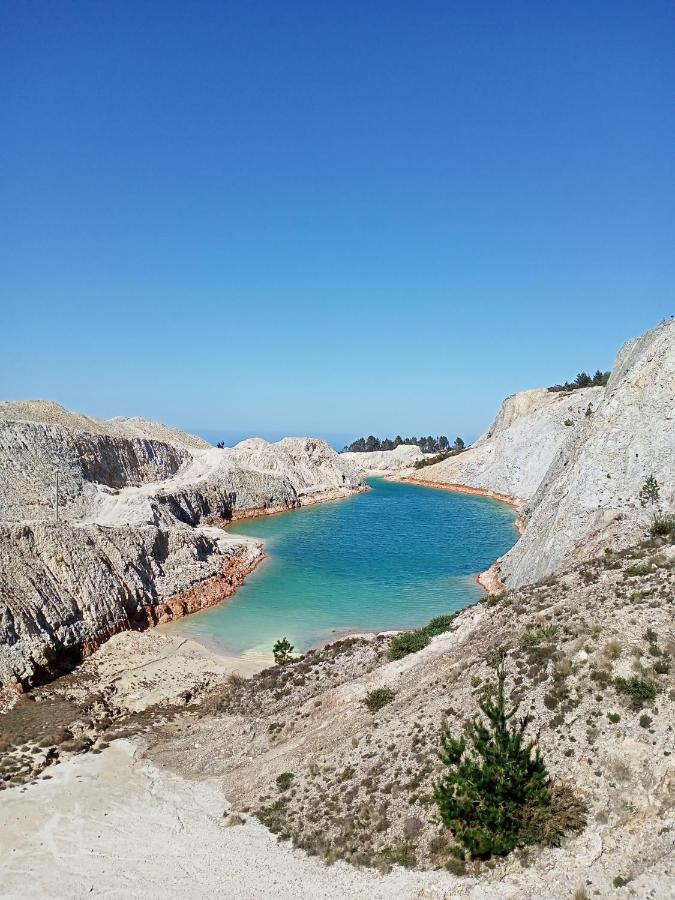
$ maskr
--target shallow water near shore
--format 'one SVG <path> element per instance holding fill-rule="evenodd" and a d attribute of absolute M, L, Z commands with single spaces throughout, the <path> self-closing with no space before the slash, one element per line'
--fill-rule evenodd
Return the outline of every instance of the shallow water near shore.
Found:
<path fill-rule="evenodd" d="M 368 480 L 371 490 L 348 498 L 267 517 L 237 522 L 227 530 L 262 540 L 268 557 L 248 578 L 234 596 L 218 606 L 174 622 L 165 629 L 205 643 L 217 651 L 238 655 L 271 657 L 271 647 L 278 638 L 286 636 L 300 652 L 349 632 L 406 629 L 425 624 L 430 618 L 464 608 L 484 595 L 474 578 L 516 542 L 515 513 L 508 505 L 488 498 L 372 478 Z"/>

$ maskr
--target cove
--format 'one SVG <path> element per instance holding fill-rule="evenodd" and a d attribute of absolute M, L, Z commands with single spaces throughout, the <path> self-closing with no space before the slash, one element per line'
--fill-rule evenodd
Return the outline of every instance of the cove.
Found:
<path fill-rule="evenodd" d="M 515 512 L 506 504 L 487 498 L 376 478 L 367 479 L 371 490 L 348 498 L 257 519 L 239 521 L 227 530 L 261 539 L 268 557 L 248 578 L 234 596 L 222 604 L 170 624 L 171 631 L 208 644 L 225 653 L 243 655 L 263 653 L 270 656 L 273 643 L 285 635 L 299 652 L 348 632 L 405 629 L 421 626 L 432 617 L 464 608 L 484 595 L 474 578 L 516 542 Z"/>

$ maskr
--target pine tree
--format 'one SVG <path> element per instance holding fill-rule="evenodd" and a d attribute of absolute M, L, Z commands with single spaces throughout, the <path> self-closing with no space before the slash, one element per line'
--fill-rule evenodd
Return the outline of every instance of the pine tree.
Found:
<path fill-rule="evenodd" d="M 284 637 L 283 639 L 277 640 L 273 647 L 273 653 L 276 665 L 284 665 L 287 663 L 292 661 L 293 657 L 294 646 Z"/>
<path fill-rule="evenodd" d="M 645 481 L 640 491 L 639 496 L 640 502 L 643 507 L 649 504 L 653 506 L 659 503 L 660 491 L 660 487 L 654 475 L 652 473 Z"/>
<path fill-rule="evenodd" d="M 497 683 L 485 691 L 479 706 L 488 723 L 477 717 L 466 727 L 464 736 L 457 740 L 444 725 L 442 732 L 443 761 L 449 770 L 434 789 L 434 796 L 443 822 L 473 858 L 484 859 L 493 855 L 504 856 L 516 847 L 524 829 L 524 813 L 534 807 L 549 806 L 551 799 L 547 769 L 535 745 L 524 741 L 524 732 L 528 721 L 527 716 L 510 725 L 519 705 L 513 702 L 508 709 L 505 694 L 506 669 L 502 660 L 496 668 Z"/>

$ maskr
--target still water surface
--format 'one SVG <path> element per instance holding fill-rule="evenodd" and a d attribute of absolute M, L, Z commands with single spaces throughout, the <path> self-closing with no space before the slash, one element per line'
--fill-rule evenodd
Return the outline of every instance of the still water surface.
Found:
<path fill-rule="evenodd" d="M 432 618 L 467 606 L 483 595 L 474 578 L 514 544 L 517 534 L 514 527 L 515 513 L 506 505 L 488 498 L 371 478 L 369 492 L 333 502 L 234 524 L 229 531 L 263 540 L 268 557 L 233 597 L 217 607 L 172 623 L 170 631 L 208 643 L 224 652 L 249 655 L 269 654 L 273 642 L 286 635 L 299 651 L 348 631 L 372 631 L 417 627 Z"/>

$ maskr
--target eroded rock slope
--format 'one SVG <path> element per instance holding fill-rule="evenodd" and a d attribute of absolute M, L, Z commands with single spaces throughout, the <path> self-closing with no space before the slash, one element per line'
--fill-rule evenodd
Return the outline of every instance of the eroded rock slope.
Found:
<path fill-rule="evenodd" d="M 667 515 L 675 506 L 675 321 L 669 320 L 622 347 L 607 386 L 564 392 L 528 391 L 508 397 L 492 426 L 473 446 L 460 455 L 415 472 L 409 477 L 434 483 L 469 487 L 510 496 L 518 501 L 527 526 L 521 539 L 500 563 L 500 575 L 508 587 L 525 585 L 576 561 L 592 557 L 606 547 L 626 546 L 643 536 L 656 513 Z M 638 496 L 645 481 L 652 474 L 661 488 L 658 504 L 643 506 Z"/>
<path fill-rule="evenodd" d="M 291 437 L 274 444 L 254 438 L 229 449 L 214 448 L 201 439 L 155 423 L 134 419 L 102 421 L 71 413 L 56 404 L 41 402 L 0 404 L 0 564 L 0 684 L 28 684 L 68 667 L 114 633 L 200 609 L 228 596 L 263 555 L 260 546 L 244 538 L 228 536 L 218 527 L 241 515 L 261 514 L 345 495 L 362 487 L 359 477 L 324 441 Z M 58 521 L 55 517 L 58 475 Z"/>
<path fill-rule="evenodd" d="M 501 567 L 502 576 L 507 585 L 517 586 L 537 580 L 573 560 L 592 557 L 604 549 L 626 546 L 640 537 L 657 513 L 668 514 L 675 508 L 675 321 L 669 321 L 624 345 L 619 354 L 608 384 L 591 415 L 585 416 L 572 441 L 558 451 L 531 500 L 526 516 L 527 528 L 517 545 L 506 556 Z M 640 492 L 646 478 L 653 474 L 661 490 L 658 503 L 641 505 Z"/>

